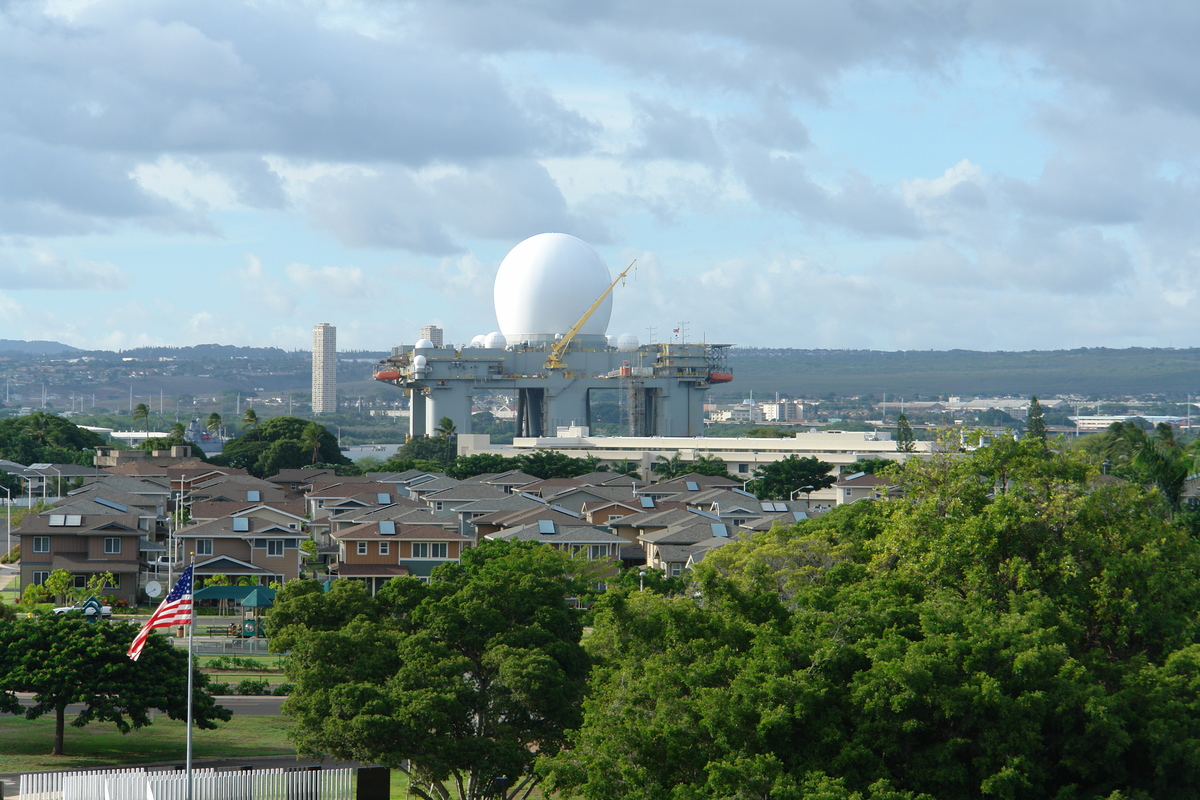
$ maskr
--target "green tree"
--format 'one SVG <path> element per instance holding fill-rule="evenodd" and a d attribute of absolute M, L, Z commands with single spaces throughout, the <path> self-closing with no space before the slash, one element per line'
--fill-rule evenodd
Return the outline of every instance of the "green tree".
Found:
<path fill-rule="evenodd" d="M 554 786 L 586 798 L 741 797 L 1033 798 L 1190 797 L 1200 773 L 1200 590 L 1200 542 L 1159 515 L 1138 486 L 1094 484 L 1094 469 L 1074 455 L 1049 452 L 1039 440 L 1002 438 L 971 455 L 907 461 L 897 472 L 903 499 L 841 507 L 817 519 L 755 535 L 710 552 L 696 568 L 687 594 L 667 598 L 648 592 L 610 592 L 600 602 L 588 647 L 595 663 L 583 723 L 564 750 L 541 765 Z"/>
<path fill-rule="evenodd" d="M 794 492 L 800 491 L 806 494 L 832 486 L 836 481 L 836 476 L 831 474 L 832 465 L 813 456 L 801 457 L 793 453 L 781 460 L 762 465 L 755 470 L 753 479 L 746 487 L 760 499 L 790 500 Z"/>
<path fill-rule="evenodd" d="M 733 479 L 728 470 L 725 462 L 720 456 L 703 454 L 696 458 L 687 471 L 703 475 L 728 478 Z"/>
<path fill-rule="evenodd" d="M 897 423 L 897 446 L 896 448 L 898 452 L 910 453 L 915 450 L 915 439 L 913 431 L 905 414 L 901 413 L 898 418 Z"/>
<path fill-rule="evenodd" d="M 125 655 L 138 629 L 132 624 L 90 623 L 78 616 L 47 615 L 0 622 L 0 700 L 7 702 L 10 711 L 13 691 L 33 693 L 32 704 L 25 709 L 25 718 L 34 719 L 51 712 L 56 716 L 53 755 L 62 755 L 68 705 L 82 705 L 70 724 L 80 728 L 94 721 L 112 722 L 122 734 L 151 724 L 150 710 L 163 710 L 171 719 L 187 719 L 187 656 L 162 637 L 150 636 L 137 663 Z M 230 711 L 216 704 L 206 690 L 209 678 L 197 669 L 194 673 L 193 721 L 201 729 L 215 728 L 217 720 L 230 720 Z"/>
<path fill-rule="evenodd" d="M 1172 427 L 1161 423 L 1148 433 L 1134 419 L 1112 424 L 1103 436 L 1101 451 L 1113 467 L 1112 474 L 1157 488 L 1171 510 L 1177 510 L 1182 502 L 1182 494 L 1187 478 L 1198 466 L 1196 457 L 1183 448 L 1176 439 Z"/>
<path fill-rule="evenodd" d="M 519 458 L 521 471 L 540 479 L 576 477 L 597 470 L 598 460 L 593 456 L 585 458 L 574 458 L 560 452 L 539 450 L 532 453 L 522 454 Z"/>
<path fill-rule="evenodd" d="M 446 470 L 447 475 L 456 479 L 461 480 L 481 474 L 492 473 L 496 474 L 519 469 L 521 461 L 517 458 L 509 458 L 493 453 L 480 453 L 475 455 L 457 457 L 452 466 Z"/>
<path fill-rule="evenodd" d="M 579 719 L 579 704 L 586 680 L 587 660 L 579 643 L 582 628 L 579 615 L 563 601 L 581 588 L 570 575 L 575 563 L 567 555 L 535 542 L 492 542 L 467 550 L 461 562 L 439 566 L 428 584 L 407 577 L 390 580 L 377 597 L 379 612 L 364 611 L 343 623 L 345 611 L 334 621 L 297 613 L 285 627 L 291 648 L 285 671 L 296 686 L 283 707 L 296 723 L 289 735 L 302 752 L 368 760 L 408 772 L 411 792 L 428 800 L 456 796 L 464 800 L 493 796 L 496 778 L 509 778 L 512 796 L 525 796 L 538 779 L 531 769 L 537 754 L 554 755 Z M 323 600 L 310 586 L 280 607 L 311 596 L 310 612 L 315 613 Z"/>
<path fill-rule="evenodd" d="M 74 577 L 70 571 L 63 569 L 55 569 L 46 578 L 43 584 L 44 589 L 53 597 L 60 598 L 65 602 L 73 587 Z"/>
<path fill-rule="evenodd" d="M 310 422 L 303 430 L 301 439 L 301 443 L 311 454 L 310 464 L 316 464 L 320 457 L 321 440 L 322 434 L 326 433 L 324 427 L 314 422 Z"/>
<path fill-rule="evenodd" d="M 258 415 L 252 407 L 248 407 L 244 412 L 242 418 L 243 425 L 248 430 L 252 430 L 258 426 L 259 422 Z"/>
<path fill-rule="evenodd" d="M 641 480 L 640 467 L 640 463 L 627 458 L 616 461 L 610 466 L 610 470 L 615 473 L 635 478 Z"/>
<path fill-rule="evenodd" d="M 216 412 L 212 412 L 208 417 L 206 426 L 209 431 L 214 434 L 218 433 L 222 424 L 222 420 L 220 414 Z"/>
<path fill-rule="evenodd" d="M 1026 422 L 1026 434 L 1031 438 L 1044 442 L 1047 438 L 1046 425 L 1042 408 L 1036 396 L 1031 396 Z"/>
<path fill-rule="evenodd" d="M 132 417 L 135 425 L 140 421 L 146 424 L 146 430 L 148 430 L 149 407 L 144 403 L 138 403 L 134 408 Z"/>
<path fill-rule="evenodd" d="M 456 427 L 454 421 L 449 417 L 441 417 L 438 422 L 434 432 L 438 438 L 447 439 L 453 438 L 456 433 Z"/>
<path fill-rule="evenodd" d="M 654 462 L 651 466 L 651 470 L 659 475 L 661 480 L 669 480 L 687 473 L 691 471 L 688 464 L 683 461 L 681 453 L 677 450 L 672 456 L 668 457 L 661 455 L 656 456 Z"/>

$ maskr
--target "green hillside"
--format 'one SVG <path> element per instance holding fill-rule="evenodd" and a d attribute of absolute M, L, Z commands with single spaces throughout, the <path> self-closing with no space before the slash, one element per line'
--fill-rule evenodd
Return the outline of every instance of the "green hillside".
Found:
<path fill-rule="evenodd" d="M 1200 395 L 1200 348 L 1178 349 L 1126 349 L 1086 348 L 1074 350 L 1013 352 L 939 351 L 876 351 L 737 348 L 731 351 L 729 362 L 735 378 L 731 384 L 714 387 L 710 397 L 717 402 L 745 397 L 751 391 L 763 396 L 776 392 L 793 398 L 885 394 L 912 399 L 950 395 L 1071 394 L 1106 397 L 1149 394 L 1173 396 Z"/>

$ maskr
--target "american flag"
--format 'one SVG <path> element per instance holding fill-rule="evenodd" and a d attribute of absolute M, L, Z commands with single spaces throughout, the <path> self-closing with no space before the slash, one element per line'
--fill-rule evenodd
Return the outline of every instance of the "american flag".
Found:
<path fill-rule="evenodd" d="M 137 661 L 152 629 L 156 628 L 186 625 L 192 624 L 193 600 L 193 568 L 194 564 L 190 564 L 180 576 L 174 587 L 147 622 L 143 626 L 133 641 L 127 653 L 132 660 Z"/>

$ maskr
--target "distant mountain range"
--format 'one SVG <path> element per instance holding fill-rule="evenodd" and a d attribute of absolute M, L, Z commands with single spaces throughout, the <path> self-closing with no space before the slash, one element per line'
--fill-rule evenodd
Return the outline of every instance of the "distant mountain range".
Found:
<path fill-rule="evenodd" d="M 9 353 L 17 353 L 27 355 L 52 355 L 68 353 L 79 353 L 84 352 L 77 348 L 56 342 L 40 340 L 31 341 L 0 339 L 0 354 Z"/>

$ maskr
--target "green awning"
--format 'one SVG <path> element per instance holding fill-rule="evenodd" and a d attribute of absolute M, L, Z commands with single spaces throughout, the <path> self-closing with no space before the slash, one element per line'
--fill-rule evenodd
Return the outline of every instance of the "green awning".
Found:
<path fill-rule="evenodd" d="M 255 587 L 251 592 L 241 599 L 240 603 L 243 607 L 248 608 L 267 607 L 272 605 L 275 592 L 273 589 L 261 587 Z"/>

